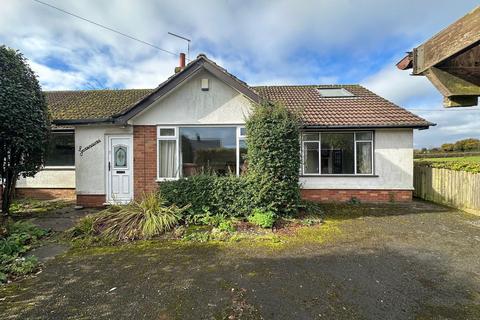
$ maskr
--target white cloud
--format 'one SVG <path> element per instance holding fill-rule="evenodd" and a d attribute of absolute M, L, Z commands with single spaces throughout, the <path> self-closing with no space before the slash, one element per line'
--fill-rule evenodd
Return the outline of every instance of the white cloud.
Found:
<path fill-rule="evenodd" d="M 185 42 L 167 35 L 168 30 L 192 37 L 192 56 L 204 51 L 222 66 L 250 84 L 299 84 L 314 83 L 361 82 L 375 92 L 401 105 L 411 108 L 440 108 L 441 96 L 424 77 L 410 77 L 407 72 L 396 70 L 394 64 L 404 51 L 408 50 L 472 9 L 478 2 L 474 0 L 458 2 L 443 0 L 407 1 L 398 2 L 371 0 L 359 4 L 350 0 L 327 1 L 305 0 L 300 2 L 287 0 L 267 1 L 246 0 L 241 2 L 226 0 L 205 0 L 201 4 L 185 0 L 165 1 L 147 0 L 133 2 L 129 0 L 44 0 L 51 4 L 140 38 L 172 52 L 185 51 Z M 22 51 L 31 62 L 32 67 L 38 74 L 44 89 L 72 89 L 98 87 L 97 81 L 108 87 L 155 87 L 171 75 L 179 59 L 29 0 L 3 0 L 0 15 L 0 42 Z M 437 128 L 419 133 L 416 137 L 416 143 L 426 145 L 451 136 L 479 135 L 473 123 L 479 119 L 460 112 L 455 113 L 439 112 L 424 114 L 427 119 L 440 124 Z"/>

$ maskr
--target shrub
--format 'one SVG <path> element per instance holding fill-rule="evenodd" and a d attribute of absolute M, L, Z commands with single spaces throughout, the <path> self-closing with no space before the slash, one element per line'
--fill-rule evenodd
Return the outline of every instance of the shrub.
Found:
<path fill-rule="evenodd" d="M 168 204 L 175 204 L 179 206 L 192 205 L 186 212 L 185 221 L 192 223 L 203 223 L 199 220 L 204 216 L 213 215 L 222 215 L 225 217 L 234 217 L 245 216 L 251 211 L 252 205 L 248 178 L 243 176 L 238 177 L 234 175 L 220 176 L 204 173 L 186 178 L 182 178 L 178 180 L 161 182 L 159 186 L 160 196 L 164 198 Z"/>
<path fill-rule="evenodd" d="M 120 208 L 116 208 L 112 211 L 107 210 L 98 214 L 94 219 L 94 229 L 99 231 L 102 235 L 119 240 L 147 239 L 160 234 L 173 228 L 181 218 L 184 211 L 188 209 L 189 205 L 180 208 L 175 205 L 166 206 L 165 200 L 153 193 L 145 195 L 140 201 L 134 201 Z"/>
<path fill-rule="evenodd" d="M 252 193 L 252 200 L 255 206 L 266 211 L 273 211 L 278 214 L 284 214 L 289 215 L 297 212 L 300 201 L 299 173 L 300 167 L 299 117 L 291 113 L 282 105 L 265 103 L 256 106 L 246 123 L 248 151 L 247 149 L 248 168 L 247 174 L 251 183 Z"/>
<path fill-rule="evenodd" d="M 234 225 L 233 224 L 231 220 L 223 220 L 218 224 L 217 229 L 220 231 L 229 232 L 233 232 L 236 230 Z"/>
<path fill-rule="evenodd" d="M 166 203 L 171 205 L 175 204 L 180 207 L 191 205 L 186 211 L 186 214 L 192 216 L 195 214 L 199 214 L 203 213 L 205 209 L 210 210 L 213 206 L 214 200 L 212 191 L 214 187 L 216 177 L 217 176 L 203 173 L 186 178 L 181 178 L 177 180 L 160 182 L 159 187 L 160 195 L 166 202 Z"/>
<path fill-rule="evenodd" d="M 253 224 L 259 226 L 263 228 L 272 228 L 275 222 L 277 217 L 275 213 L 271 211 L 264 211 L 261 209 L 256 208 L 248 218 L 248 221 Z"/>
<path fill-rule="evenodd" d="M 41 229 L 29 222 L 17 221 L 17 222 L 7 224 L 7 233 L 5 237 L 0 237 L 0 283 L 7 281 L 8 277 L 14 276 L 12 277 L 21 276 L 33 272 L 37 269 L 38 263 L 36 258 L 32 256 L 24 258 L 23 256 L 36 241 L 47 234 L 46 230 Z"/>

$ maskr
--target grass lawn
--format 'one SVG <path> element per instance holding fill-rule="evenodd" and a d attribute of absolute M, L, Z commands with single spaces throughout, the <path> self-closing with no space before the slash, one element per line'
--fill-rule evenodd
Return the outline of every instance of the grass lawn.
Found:
<path fill-rule="evenodd" d="M 444 162 L 459 161 L 473 163 L 480 163 L 480 156 L 472 156 L 470 157 L 459 157 L 431 158 L 423 158 L 415 159 L 415 161 L 423 160 L 424 161 Z"/>

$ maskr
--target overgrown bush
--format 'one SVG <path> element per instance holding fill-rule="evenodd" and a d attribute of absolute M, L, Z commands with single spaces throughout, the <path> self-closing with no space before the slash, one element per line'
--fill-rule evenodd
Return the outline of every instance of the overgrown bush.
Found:
<path fill-rule="evenodd" d="M 246 124 L 247 134 L 247 150 L 248 168 L 245 175 L 240 176 L 232 175 L 221 176 L 203 173 L 173 181 L 161 182 L 159 188 L 160 196 L 164 198 L 168 204 L 175 204 L 179 206 L 191 205 L 185 217 L 186 221 L 196 223 L 207 211 L 215 215 L 221 215 L 225 217 L 246 217 L 251 213 L 253 208 L 258 208 L 264 211 L 271 211 L 279 215 L 289 215 L 297 212 L 300 204 L 300 189 L 298 180 L 300 164 L 299 124 L 297 115 L 293 114 L 281 105 L 274 105 L 266 103 L 255 107 L 253 112 Z"/>
<path fill-rule="evenodd" d="M 248 217 L 248 221 L 253 224 L 259 226 L 263 228 L 272 228 L 277 218 L 276 214 L 274 212 L 270 211 L 264 211 L 261 209 L 257 208 L 253 210 L 252 214 Z"/>
<path fill-rule="evenodd" d="M 171 205 L 175 204 L 180 207 L 191 205 L 186 211 L 186 214 L 191 216 L 202 213 L 206 210 L 213 208 L 214 199 L 212 190 L 214 189 L 216 177 L 217 176 L 203 173 L 186 178 L 181 178 L 177 180 L 160 182 L 159 187 L 160 195 L 167 203 Z"/>
<path fill-rule="evenodd" d="M 247 173 L 251 184 L 254 206 L 265 211 L 272 211 L 281 215 L 289 215 L 297 212 L 300 201 L 299 173 L 300 165 L 299 120 L 298 115 L 292 113 L 282 105 L 264 103 L 256 106 L 246 123 L 248 152 L 247 150 L 248 168 Z"/>
<path fill-rule="evenodd" d="M 160 183 L 159 188 L 160 197 L 162 197 L 170 204 L 175 204 L 179 206 L 192 205 L 186 210 L 185 218 L 188 222 L 195 223 L 204 215 L 208 212 L 212 215 L 222 215 L 226 217 L 236 217 L 245 216 L 251 211 L 252 205 L 249 183 L 248 178 L 243 176 L 238 177 L 234 175 L 220 176 L 203 173 L 201 174 L 173 181 L 167 181 Z"/>

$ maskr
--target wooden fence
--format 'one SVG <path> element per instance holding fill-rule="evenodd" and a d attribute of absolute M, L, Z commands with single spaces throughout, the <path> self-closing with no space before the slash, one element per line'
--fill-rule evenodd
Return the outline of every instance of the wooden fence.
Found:
<path fill-rule="evenodd" d="M 448 205 L 469 212 L 476 214 L 480 214 L 480 173 L 471 173 L 463 171 L 456 171 L 447 169 L 433 168 L 416 164 L 414 166 L 414 196 L 430 201 Z"/>

